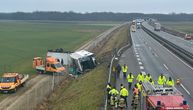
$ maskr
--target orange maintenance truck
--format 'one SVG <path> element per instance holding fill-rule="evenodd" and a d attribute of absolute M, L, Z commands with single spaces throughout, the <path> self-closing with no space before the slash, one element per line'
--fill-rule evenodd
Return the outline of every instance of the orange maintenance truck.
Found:
<path fill-rule="evenodd" d="M 65 73 L 65 69 L 57 59 L 53 57 L 47 56 L 46 61 L 45 59 L 45 63 L 43 62 L 43 58 L 39 57 L 35 57 L 33 60 L 33 68 L 34 68 L 36 69 L 38 73 L 45 74 L 43 73 L 50 74 L 56 74 L 61 75 Z"/>
<path fill-rule="evenodd" d="M 25 82 L 26 82 L 29 77 L 30 76 L 26 74 L 12 73 L 4 73 L 2 77 L 0 77 L 0 91 L 5 93 L 12 92 L 16 92 L 17 88 L 19 87 L 23 87 Z"/>

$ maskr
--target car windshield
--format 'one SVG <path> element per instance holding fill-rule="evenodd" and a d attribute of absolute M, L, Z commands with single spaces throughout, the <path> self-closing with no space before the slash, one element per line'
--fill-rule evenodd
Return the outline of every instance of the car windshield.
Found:
<path fill-rule="evenodd" d="M 0 78 L 0 82 L 3 83 L 15 82 L 15 77 L 2 77 L 4 78 Z"/>
<path fill-rule="evenodd" d="M 56 66 L 54 67 L 59 68 L 63 66 L 59 63 L 58 63 L 54 65 Z"/>

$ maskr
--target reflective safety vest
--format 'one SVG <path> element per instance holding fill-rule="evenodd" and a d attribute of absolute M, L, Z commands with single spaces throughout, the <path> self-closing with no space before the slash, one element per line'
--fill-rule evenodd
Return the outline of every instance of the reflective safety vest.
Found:
<path fill-rule="evenodd" d="M 139 74 L 138 73 L 137 79 L 139 83 L 140 81 L 144 82 L 144 75 L 142 74 L 143 75 Z"/>
<path fill-rule="evenodd" d="M 129 73 L 127 77 L 128 82 L 132 83 L 134 78 L 133 74 L 130 75 Z"/>
<path fill-rule="evenodd" d="M 174 80 L 169 81 L 171 80 L 167 80 L 166 84 L 169 86 L 174 86 Z"/>
<path fill-rule="evenodd" d="M 154 81 L 153 81 L 149 83 L 152 85 L 154 85 Z"/>
<path fill-rule="evenodd" d="M 119 93 L 116 89 L 113 89 L 109 91 L 109 94 L 117 96 Z"/>
<path fill-rule="evenodd" d="M 122 72 L 126 72 L 125 73 L 128 71 L 128 67 L 126 66 L 122 66 Z"/>
<path fill-rule="evenodd" d="M 123 86 L 121 86 L 120 89 L 121 90 L 125 87 Z"/>
<path fill-rule="evenodd" d="M 158 78 L 158 84 L 160 85 L 164 85 L 164 84 L 166 80 L 165 76 L 162 77 L 162 79 L 160 75 Z"/>
<path fill-rule="evenodd" d="M 137 83 L 137 86 L 140 92 L 142 89 L 142 84 Z"/>
<path fill-rule="evenodd" d="M 128 96 L 128 90 L 126 88 L 122 88 L 124 89 L 121 89 L 120 94 L 120 96 Z"/>
<path fill-rule="evenodd" d="M 148 83 L 151 78 L 151 76 L 146 75 L 145 79 Z"/>

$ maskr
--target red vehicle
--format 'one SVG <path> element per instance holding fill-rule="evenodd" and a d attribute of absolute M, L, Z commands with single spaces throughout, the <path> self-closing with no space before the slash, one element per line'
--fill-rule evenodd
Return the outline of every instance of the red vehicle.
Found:
<path fill-rule="evenodd" d="M 193 37 L 189 34 L 186 34 L 184 37 L 185 40 L 191 40 L 192 38 Z"/>
<path fill-rule="evenodd" d="M 145 105 L 143 106 L 147 109 L 144 110 L 190 110 L 190 107 L 185 100 L 182 94 L 174 87 L 169 87 L 157 86 L 159 85 L 152 86 L 149 82 L 148 84 L 147 82 L 143 84 L 143 88 L 144 92 L 143 101 Z"/>

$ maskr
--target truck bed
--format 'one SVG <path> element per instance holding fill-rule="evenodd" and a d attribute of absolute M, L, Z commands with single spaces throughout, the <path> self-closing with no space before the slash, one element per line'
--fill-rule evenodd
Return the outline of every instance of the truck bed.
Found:
<path fill-rule="evenodd" d="M 21 80 L 21 84 L 23 84 L 29 77 L 29 75 L 28 74 L 24 74 L 23 78 Z"/>

